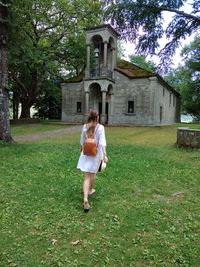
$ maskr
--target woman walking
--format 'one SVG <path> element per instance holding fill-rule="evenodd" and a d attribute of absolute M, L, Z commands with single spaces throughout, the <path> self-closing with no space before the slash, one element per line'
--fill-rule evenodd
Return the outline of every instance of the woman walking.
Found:
<path fill-rule="evenodd" d="M 107 161 L 106 148 L 106 142 L 104 126 L 100 124 L 99 123 L 99 115 L 97 111 L 92 109 L 89 113 L 88 120 L 87 118 L 87 123 L 83 126 L 80 140 L 81 148 L 81 154 L 78 163 L 77 168 L 84 172 L 83 190 L 84 196 L 84 211 L 87 212 L 90 210 L 90 204 L 89 206 L 88 196 L 93 194 L 94 192 L 95 194 L 94 183 L 96 174 L 99 168 L 100 164 L 102 160 Z M 94 156 L 89 156 L 84 154 L 83 148 L 85 140 L 91 137 L 93 137 L 97 146 L 97 154 Z"/>

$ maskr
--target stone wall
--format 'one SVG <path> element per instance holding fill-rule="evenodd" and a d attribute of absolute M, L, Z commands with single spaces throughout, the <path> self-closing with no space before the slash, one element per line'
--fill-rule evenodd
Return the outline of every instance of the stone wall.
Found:
<path fill-rule="evenodd" d="M 148 78 L 134 79 L 130 79 L 118 72 L 115 72 L 115 82 L 113 100 L 113 114 L 109 116 L 109 124 L 114 125 L 144 125 L 153 125 L 153 111 L 152 104 L 151 89 L 149 86 L 149 82 Z M 134 113 L 128 113 L 128 101 L 134 101 Z"/>
<path fill-rule="evenodd" d="M 154 125 L 169 125 L 176 122 L 177 120 L 176 116 L 178 105 L 178 98 L 174 93 L 167 89 L 167 87 L 159 82 L 159 80 L 155 77 L 151 77 L 153 78 L 149 78 L 151 82 L 151 86 L 153 90 L 153 87 L 155 92 L 154 103 Z"/>
<path fill-rule="evenodd" d="M 90 88 L 89 96 L 89 108 L 94 107 L 98 109 L 99 105 L 102 101 L 102 91 L 107 90 L 109 84 L 112 84 L 112 90 L 107 92 L 106 101 L 108 104 L 108 125 L 166 125 L 176 123 L 177 103 L 177 99 L 176 95 L 158 81 L 157 77 L 130 79 L 117 71 L 115 71 L 115 84 L 107 80 L 94 80 L 69 83 L 65 83 L 61 84 L 62 90 L 62 121 L 70 123 L 83 123 L 85 119 L 85 96 L 84 89 L 85 89 Z M 128 101 L 134 101 L 134 113 L 128 113 Z M 77 113 L 76 106 L 77 108 L 77 102 L 81 102 L 81 112 Z M 99 84 L 99 88 L 91 88 L 90 87 L 93 84 Z"/>
<path fill-rule="evenodd" d="M 73 83 L 65 83 L 61 84 L 62 90 L 62 121 L 64 121 L 70 123 L 82 123 L 84 122 L 85 104 L 85 98 L 83 86 L 83 82 L 75 82 Z M 77 102 L 81 102 L 81 112 L 77 114 Z"/>
<path fill-rule="evenodd" d="M 131 79 L 123 75 L 118 72 L 115 73 L 116 81 L 114 91 L 113 115 L 109 117 L 109 124 L 116 125 L 114 124 L 145 125 L 167 125 L 175 123 L 177 120 L 176 116 L 177 110 L 177 103 L 178 99 L 176 95 L 172 92 L 168 90 L 167 86 L 162 85 L 156 77 L 145 78 Z M 127 113 L 127 106 L 129 100 L 134 101 L 135 109 L 133 114 Z"/>
<path fill-rule="evenodd" d="M 182 128 L 177 128 L 177 144 L 178 146 L 189 147 L 196 148 L 200 148 L 200 129 L 196 129 Z"/>

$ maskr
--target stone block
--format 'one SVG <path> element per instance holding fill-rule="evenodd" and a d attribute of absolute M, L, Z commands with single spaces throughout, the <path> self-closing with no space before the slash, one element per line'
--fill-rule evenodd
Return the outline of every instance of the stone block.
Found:
<path fill-rule="evenodd" d="M 200 148 L 200 130 L 198 129 L 181 128 L 177 128 L 177 145 L 179 146 L 195 148 Z"/>

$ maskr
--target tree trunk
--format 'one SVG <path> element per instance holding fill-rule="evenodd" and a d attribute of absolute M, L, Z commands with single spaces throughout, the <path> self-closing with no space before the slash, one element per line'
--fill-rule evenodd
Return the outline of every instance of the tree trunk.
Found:
<path fill-rule="evenodd" d="M 20 119 L 30 119 L 30 109 L 32 105 L 30 105 L 28 101 L 22 101 L 21 104 L 21 112 Z"/>
<path fill-rule="evenodd" d="M 20 96 L 18 93 L 19 99 L 20 97 L 21 108 L 21 112 L 20 119 L 30 119 L 30 110 L 31 108 L 35 103 L 38 92 L 41 90 L 41 85 L 42 83 L 40 78 L 37 77 L 39 76 L 37 72 L 38 71 L 35 71 L 31 73 L 31 78 L 29 82 L 30 83 L 25 83 L 22 78 L 21 80 L 15 73 L 12 73 L 12 77 L 17 86 L 20 88 Z"/>
<path fill-rule="evenodd" d="M 19 95 L 18 93 L 14 91 L 13 94 L 13 119 L 18 119 L 19 117 L 19 104 L 20 102 Z"/>
<path fill-rule="evenodd" d="M 8 95 L 7 91 L 8 85 L 8 67 L 7 54 L 7 50 L 8 32 L 6 22 L 1 20 L 0 23 L 0 140 L 2 140 L 8 142 L 12 140 L 12 138 L 10 132 L 9 112 L 8 103 Z M 4 0 L 0 5 L 0 18 L 4 20 L 7 20 L 8 16 L 8 10 L 6 4 L 6 0 Z"/>

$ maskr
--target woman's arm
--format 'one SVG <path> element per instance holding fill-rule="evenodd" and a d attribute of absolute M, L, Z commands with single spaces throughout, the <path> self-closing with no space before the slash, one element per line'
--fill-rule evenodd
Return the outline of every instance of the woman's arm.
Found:
<path fill-rule="evenodd" d="M 106 149 L 106 144 L 105 131 L 104 126 L 101 126 L 100 130 L 99 131 L 99 144 L 102 148 L 103 155 L 103 159 L 106 163 L 108 161 Z"/>
<path fill-rule="evenodd" d="M 108 159 L 106 151 L 106 146 L 102 146 L 103 152 L 103 160 L 106 162 L 108 162 Z"/>
<path fill-rule="evenodd" d="M 80 139 L 80 152 L 82 152 L 83 148 L 83 144 L 85 140 L 85 126 L 86 128 L 85 124 L 82 129 L 82 131 Z"/>

